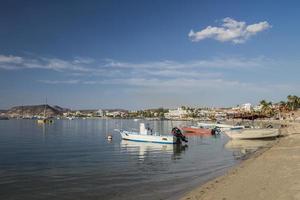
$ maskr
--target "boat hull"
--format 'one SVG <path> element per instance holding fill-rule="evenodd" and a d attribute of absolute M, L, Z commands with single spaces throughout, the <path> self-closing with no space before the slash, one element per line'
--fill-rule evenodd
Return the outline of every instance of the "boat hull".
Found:
<path fill-rule="evenodd" d="M 145 135 L 139 134 L 132 132 L 125 131 L 121 131 L 120 133 L 123 140 L 127 140 L 139 142 L 148 142 L 153 143 L 170 144 L 174 144 L 177 142 L 177 138 L 173 136 L 169 136 L 155 135 Z"/>
<path fill-rule="evenodd" d="M 238 130 L 232 131 L 225 131 L 226 136 L 227 135 L 232 139 L 258 139 L 273 138 L 279 136 L 279 134 L 280 134 L 278 129 L 244 129 L 237 131 Z"/>
<path fill-rule="evenodd" d="M 243 129 L 246 127 L 242 126 L 235 126 L 226 124 L 210 123 L 200 123 L 199 121 L 198 126 L 206 128 L 210 128 L 210 129 L 214 128 L 218 128 L 222 131 L 235 130 Z"/>
<path fill-rule="evenodd" d="M 194 136 L 201 135 L 199 136 L 208 135 L 212 135 L 213 133 L 212 129 L 201 128 L 195 127 L 182 127 L 180 128 L 184 131 L 184 135 L 189 136 L 196 135 Z"/>
<path fill-rule="evenodd" d="M 38 119 L 37 122 L 39 124 L 48 124 L 53 123 L 53 120 L 51 119 Z"/>

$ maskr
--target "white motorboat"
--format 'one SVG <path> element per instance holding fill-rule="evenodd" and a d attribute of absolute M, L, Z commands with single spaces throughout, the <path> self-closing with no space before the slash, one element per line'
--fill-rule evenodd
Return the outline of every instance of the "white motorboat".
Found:
<path fill-rule="evenodd" d="M 187 142 L 186 138 L 185 137 L 180 131 L 178 128 L 173 128 L 172 130 L 172 134 L 174 135 L 162 135 L 158 133 L 154 133 L 152 129 L 148 128 L 146 128 L 144 123 L 140 123 L 140 132 L 137 132 L 122 130 L 115 129 L 115 131 L 118 131 L 121 135 L 122 139 L 126 140 L 142 142 L 150 142 L 157 143 L 170 144 L 174 144 L 183 141 Z"/>
<path fill-rule="evenodd" d="M 244 126 L 237 126 L 225 124 L 215 123 L 207 123 L 199 122 L 196 124 L 200 127 L 212 129 L 214 128 L 218 128 L 222 131 L 231 130 L 236 130 L 243 129 L 246 127 Z"/>
<path fill-rule="evenodd" d="M 279 136 L 280 132 L 279 133 L 279 129 L 272 128 L 268 128 L 260 129 L 254 128 L 252 129 L 247 129 L 235 130 L 231 130 L 225 131 L 225 134 L 229 136 L 232 139 L 256 139 L 273 138 Z"/>

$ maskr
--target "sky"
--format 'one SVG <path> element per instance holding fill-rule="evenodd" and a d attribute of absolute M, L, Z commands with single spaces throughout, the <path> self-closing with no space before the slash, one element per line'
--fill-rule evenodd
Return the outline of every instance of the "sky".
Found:
<path fill-rule="evenodd" d="M 300 95 L 300 40 L 299 1 L 226 1 L 142 0 L 129 0 L 125 1 L 109 0 L 96 1 L 30 0 L 1 0 L 0 19 L 0 108 L 5 109 L 18 105 L 44 104 L 47 97 L 47 103 L 74 109 L 101 108 L 115 108 L 138 109 L 162 107 L 173 108 L 182 105 L 202 107 L 206 106 L 225 107 L 249 102 L 256 105 L 262 98 L 275 102 L 285 99 L 288 94 Z"/>

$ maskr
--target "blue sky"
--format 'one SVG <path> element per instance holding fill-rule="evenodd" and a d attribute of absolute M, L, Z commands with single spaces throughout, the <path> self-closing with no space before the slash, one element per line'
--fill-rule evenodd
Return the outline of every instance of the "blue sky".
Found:
<path fill-rule="evenodd" d="M 300 95 L 300 67 L 300 41 L 299 2 L 295 1 L 243 1 L 150 1 L 71 1 L 11 1 L 1 1 L 0 14 L 0 108 L 8 108 L 15 105 L 39 104 L 44 103 L 47 95 L 48 103 L 73 108 L 123 108 L 134 109 L 160 107 L 174 107 L 182 105 L 199 106 L 230 106 L 247 102 L 256 103 L 262 99 L 277 101 L 284 99 L 289 94 Z"/>

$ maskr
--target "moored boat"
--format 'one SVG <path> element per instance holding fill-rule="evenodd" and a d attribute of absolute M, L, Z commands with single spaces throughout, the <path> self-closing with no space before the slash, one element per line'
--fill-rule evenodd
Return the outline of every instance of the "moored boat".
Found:
<path fill-rule="evenodd" d="M 272 128 L 268 128 L 260 129 L 255 128 L 251 129 L 247 129 L 235 130 L 231 130 L 225 131 L 225 134 L 229 136 L 232 139 L 259 139 L 272 138 L 276 137 L 280 135 L 279 129 Z"/>
<path fill-rule="evenodd" d="M 198 136 L 196 135 L 203 136 L 207 136 L 212 135 L 216 133 L 216 130 L 214 129 L 204 128 L 193 126 L 183 126 L 185 127 L 181 127 L 181 131 L 182 129 L 184 133 L 184 135 L 189 136 L 193 135 Z"/>
<path fill-rule="evenodd" d="M 53 119 L 50 118 L 46 116 L 46 112 L 47 102 L 47 97 L 46 100 L 46 104 L 44 106 L 43 117 L 37 120 L 37 123 L 40 124 L 49 124 L 54 123 Z"/>
<path fill-rule="evenodd" d="M 219 128 L 221 131 L 234 130 L 244 129 L 246 127 L 244 126 L 236 125 L 232 125 L 217 123 L 207 123 L 199 122 L 196 124 L 200 127 L 212 129 L 215 128 Z"/>
<path fill-rule="evenodd" d="M 173 128 L 172 131 L 172 135 L 162 135 L 158 133 L 154 133 L 152 129 L 148 128 L 149 127 L 146 128 L 144 123 L 140 123 L 140 132 L 137 132 L 122 130 L 115 129 L 115 131 L 118 131 L 121 135 L 122 139 L 127 140 L 141 142 L 151 142 L 155 143 L 172 144 L 178 143 L 182 141 L 188 142 L 187 141 L 184 135 L 182 134 L 178 128 Z"/>
<path fill-rule="evenodd" d="M 41 124 L 45 124 L 48 123 L 49 124 L 55 122 L 53 120 L 48 118 L 43 118 L 45 119 L 39 119 L 38 118 L 37 123 Z"/>
<path fill-rule="evenodd" d="M 5 116 L 0 116 L 0 120 L 9 120 L 9 118 Z"/>

